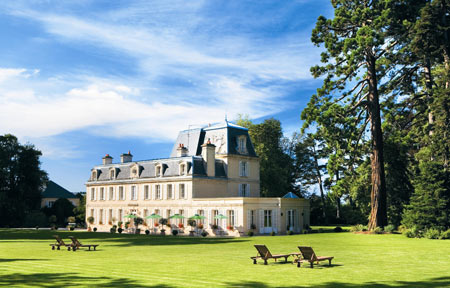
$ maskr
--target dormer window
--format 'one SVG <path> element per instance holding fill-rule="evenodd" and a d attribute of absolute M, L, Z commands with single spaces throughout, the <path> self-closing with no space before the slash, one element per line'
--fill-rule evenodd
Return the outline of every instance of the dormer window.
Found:
<path fill-rule="evenodd" d="M 115 179 L 115 171 L 114 170 L 110 170 L 110 179 Z"/>
<path fill-rule="evenodd" d="M 247 152 L 246 144 L 247 140 L 245 135 L 242 135 L 237 138 L 237 150 L 239 153 L 246 154 Z"/>
<path fill-rule="evenodd" d="M 92 181 L 96 181 L 97 179 L 97 171 L 95 170 L 93 171 L 92 171 L 91 175 L 91 179 Z"/>
<path fill-rule="evenodd" d="M 179 175 L 186 175 L 187 173 L 186 169 L 187 165 L 184 163 L 183 163 L 179 165 Z"/>
<path fill-rule="evenodd" d="M 136 164 L 132 166 L 131 165 L 130 176 L 132 178 L 138 178 L 140 174 L 141 168 L 142 167 Z"/>
<path fill-rule="evenodd" d="M 155 176 L 158 177 L 162 177 L 164 173 L 164 169 L 163 164 L 157 164 L 155 168 Z"/>

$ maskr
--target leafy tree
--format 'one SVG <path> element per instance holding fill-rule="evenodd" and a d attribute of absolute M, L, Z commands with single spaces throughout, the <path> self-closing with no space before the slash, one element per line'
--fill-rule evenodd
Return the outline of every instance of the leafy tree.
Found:
<path fill-rule="evenodd" d="M 73 209 L 73 212 L 76 219 L 76 223 L 80 224 L 84 224 L 85 223 L 86 215 L 86 195 L 80 194 L 82 193 L 77 193 L 77 198 L 79 198 L 79 205 Z"/>
<path fill-rule="evenodd" d="M 56 223 L 61 226 L 65 225 L 67 221 L 67 217 L 74 216 L 74 206 L 69 200 L 64 198 L 61 198 L 56 200 L 52 206 L 53 207 L 44 207 L 42 210 L 45 214 L 49 216 L 51 215 L 55 215 L 57 219 Z"/>
<path fill-rule="evenodd" d="M 41 195 L 44 185 L 48 179 L 46 172 L 40 169 L 40 163 L 39 159 L 42 154 L 37 150 L 31 144 L 21 145 L 16 137 L 9 134 L 0 137 L 0 227 L 9 226 L 21 226 L 27 213 L 40 208 Z"/>

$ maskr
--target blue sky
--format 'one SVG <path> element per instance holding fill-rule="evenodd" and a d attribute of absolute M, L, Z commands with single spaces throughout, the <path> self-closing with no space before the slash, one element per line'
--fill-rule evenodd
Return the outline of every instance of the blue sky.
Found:
<path fill-rule="evenodd" d="M 331 16 L 332 10 L 329 0 L 265 1 L 87 1 L 0 1 L 0 134 L 10 133 L 16 135 L 23 143 L 30 142 L 43 152 L 42 167 L 48 172 L 51 179 L 71 191 L 82 191 L 90 170 L 107 152 L 118 161 L 121 153 L 131 150 L 135 160 L 168 157 L 178 131 L 187 129 L 189 125 L 199 125 L 223 121 L 226 114 L 233 121 L 238 113 L 247 114 L 256 122 L 272 117 L 281 120 L 285 134 L 289 136 L 300 128 L 300 114 L 310 96 L 321 83 L 310 76 L 309 67 L 319 63 L 320 49 L 310 43 L 311 32 L 319 15 Z"/>

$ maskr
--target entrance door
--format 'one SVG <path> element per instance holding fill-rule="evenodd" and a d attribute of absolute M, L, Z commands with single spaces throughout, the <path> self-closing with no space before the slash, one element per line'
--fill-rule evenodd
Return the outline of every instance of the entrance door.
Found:
<path fill-rule="evenodd" d="M 263 229 L 262 233 L 270 233 L 273 231 L 272 224 L 273 219 L 272 216 L 272 210 L 264 210 L 263 215 Z"/>

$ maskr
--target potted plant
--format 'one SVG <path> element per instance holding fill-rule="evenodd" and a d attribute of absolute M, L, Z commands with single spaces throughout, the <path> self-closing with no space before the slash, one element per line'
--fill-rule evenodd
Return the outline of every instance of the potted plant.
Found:
<path fill-rule="evenodd" d="M 92 228 L 90 226 L 91 225 L 93 224 L 95 219 L 93 218 L 95 217 L 91 216 L 87 218 L 87 222 L 90 224 L 89 227 L 88 226 L 88 231 L 91 231 Z"/>
<path fill-rule="evenodd" d="M 218 225 L 214 224 L 211 224 L 211 229 L 216 230 L 218 229 Z"/>
<path fill-rule="evenodd" d="M 136 217 L 138 218 L 134 218 L 134 224 L 136 228 L 135 234 L 140 234 L 140 229 L 137 227 L 144 222 L 142 218 L 140 217 Z"/>
<path fill-rule="evenodd" d="M 163 226 L 168 224 L 168 219 L 164 218 L 160 218 L 158 222 L 160 222 L 158 223 L 162 225 L 162 228 Z M 166 231 L 163 227 L 160 231 L 161 236 L 162 235 L 165 235 L 165 231 Z"/>
<path fill-rule="evenodd" d="M 198 229 L 203 229 L 204 227 L 205 226 L 201 223 L 200 222 L 197 226 Z"/>
<path fill-rule="evenodd" d="M 118 228 L 122 228 L 123 223 L 124 222 L 120 221 L 118 223 Z"/>
<path fill-rule="evenodd" d="M 234 229 L 235 228 L 231 225 L 228 225 L 227 228 L 227 230 L 233 231 Z"/>
<path fill-rule="evenodd" d="M 119 235 L 120 234 L 124 231 L 123 230 L 120 226 L 117 231 L 118 231 Z"/>
<path fill-rule="evenodd" d="M 183 229 L 184 227 L 183 223 L 179 223 L 178 226 L 178 228 Z"/>
<path fill-rule="evenodd" d="M 126 222 L 125 223 L 125 229 L 128 229 L 129 227 L 130 222 L 128 221 Z"/>

